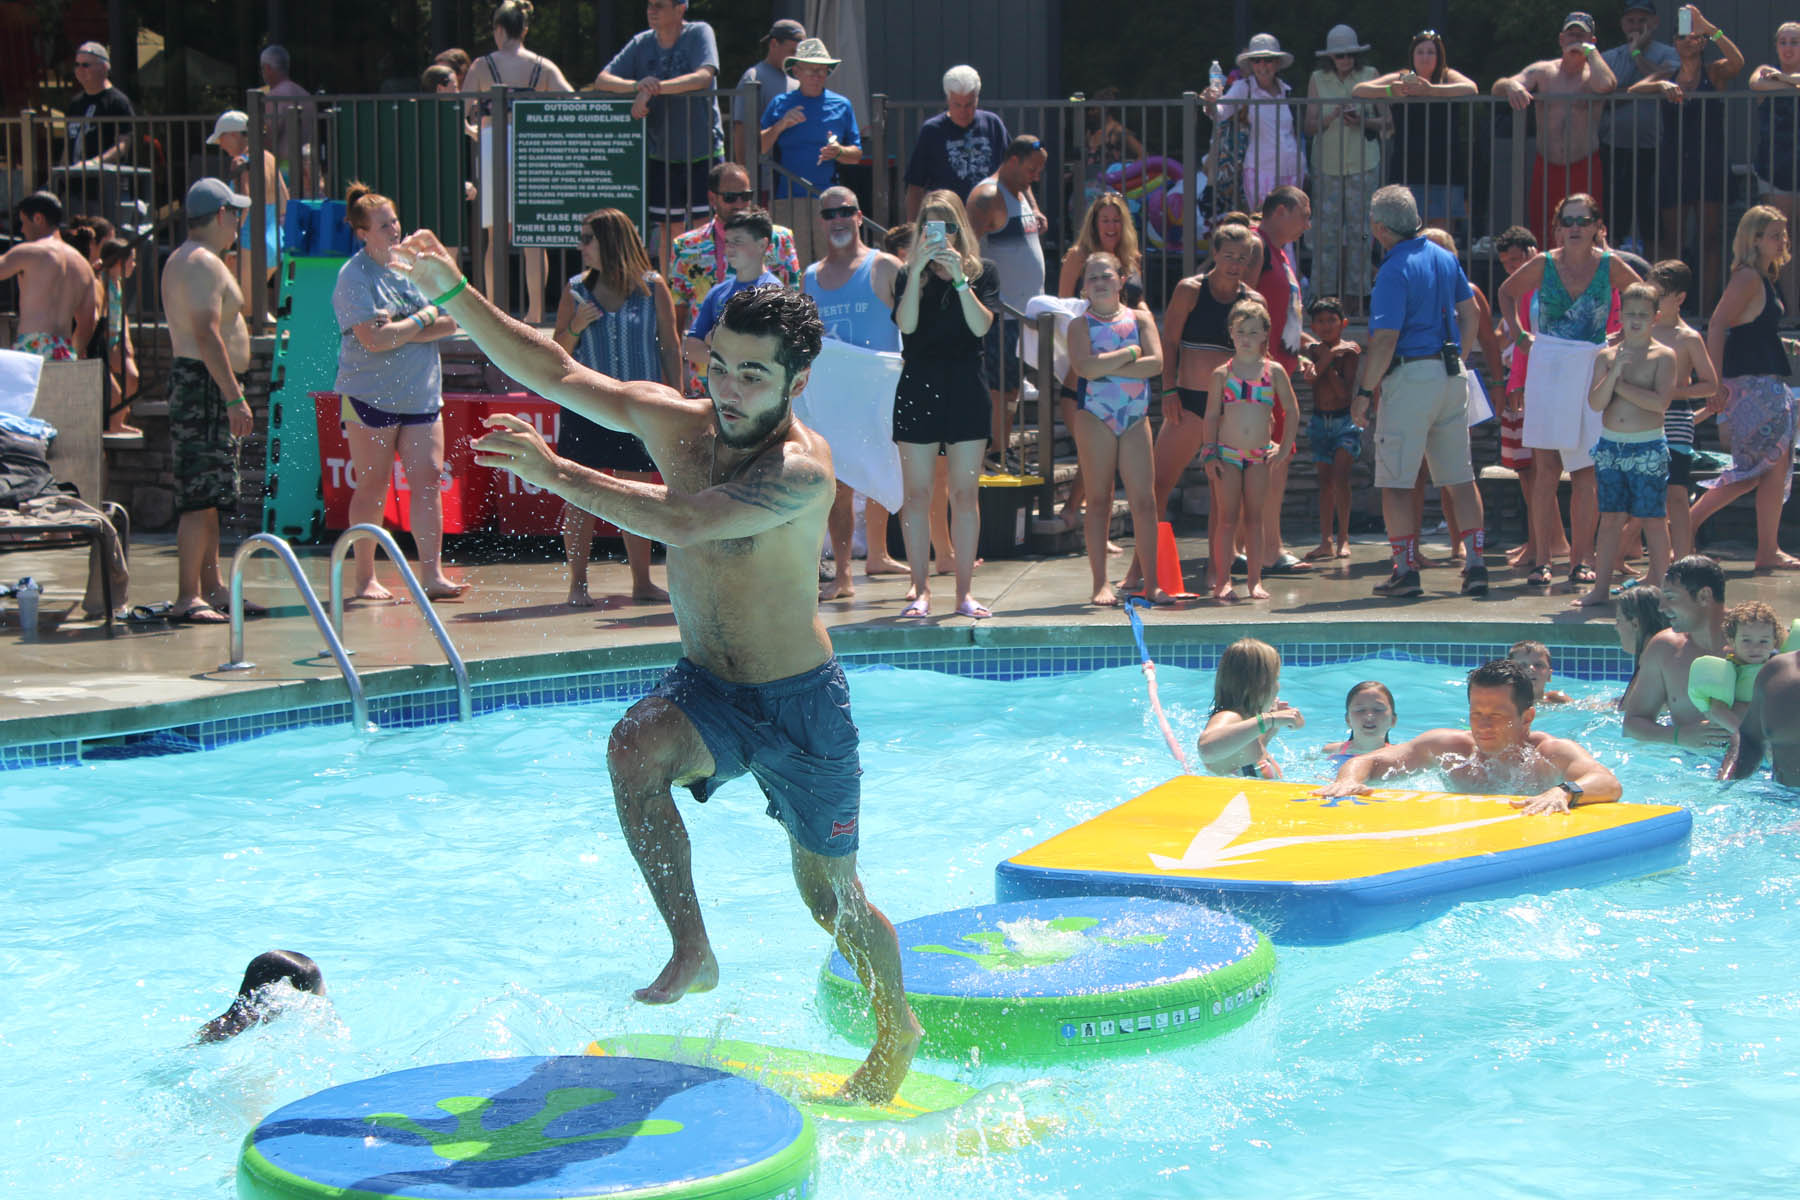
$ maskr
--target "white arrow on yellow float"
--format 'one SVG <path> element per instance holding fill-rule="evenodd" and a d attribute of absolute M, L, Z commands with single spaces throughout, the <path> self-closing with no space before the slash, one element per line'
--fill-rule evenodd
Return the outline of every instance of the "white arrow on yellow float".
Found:
<path fill-rule="evenodd" d="M 1515 811 L 1499 816 L 1419 828 L 1316 834 L 1266 838 L 1238 845 L 1232 844 L 1251 827 L 1252 816 L 1248 797 L 1240 790 L 1225 806 L 1217 818 L 1197 831 L 1179 859 L 1151 852 L 1147 858 L 1162 871 L 1194 871 L 1222 865 L 1243 865 L 1258 860 L 1250 856 L 1283 847 L 1312 843 L 1419 838 L 1451 833 L 1519 819 L 1522 814 Z"/>

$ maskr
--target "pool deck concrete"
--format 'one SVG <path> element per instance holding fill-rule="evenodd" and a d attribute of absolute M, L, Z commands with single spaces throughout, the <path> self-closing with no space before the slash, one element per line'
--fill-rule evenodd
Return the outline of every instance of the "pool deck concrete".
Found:
<path fill-rule="evenodd" d="M 11 601 L 0 624 L 0 746 L 115 736 L 193 722 L 344 700 L 347 691 L 300 596 L 273 555 L 259 554 L 246 569 L 245 594 L 273 610 L 245 627 L 248 671 L 220 671 L 230 654 L 227 626 L 120 625 L 113 639 L 79 615 L 87 561 L 80 552 L 11 552 L 0 564 L 8 581 L 30 574 L 45 587 L 36 640 L 23 639 Z M 1268 579 L 1271 600 L 1223 605 L 1195 599 L 1146 616 L 1150 639 L 1223 642 L 1252 633 L 1272 642 L 1489 641 L 1505 644 L 1529 635 L 1554 644 L 1613 643 L 1612 608 L 1573 610 L 1568 585 L 1531 589 L 1491 551 L 1492 590 L 1484 599 L 1461 598 L 1454 568 L 1426 570 L 1424 598 L 1391 602 L 1370 593 L 1388 572 L 1385 541 L 1367 535 L 1353 546 L 1353 557 L 1298 575 Z M 678 653 L 675 619 L 667 603 L 634 603 L 624 594 L 629 580 L 622 562 L 595 561 L 592 574 L 595 608 L 566 606 L 566 572 L 559 560 L 450 564 L 449 573 L 474 585 L 463 599 L 436 606 L 475 683 L 668 663 Z M 857 562 L 855 597 L 821 605 L 825 621 L 840 652 L 1129 639 L 1128 625 L 1119 610 L 1091 606 L 1084 555 L 988 561 L 977 573 L 975 591 L 996 614 L 984 622 L 947 614 L 953 599 L 948 578 L 935 579 L 937 615 L 925 620 L 901 619 L 907 580 L 901 576 L 864 577 Z M 345 614 L 344 637 L 371 698 L 448 686 L 452 677 L 425 621 L 411 603 L 351 604 Z M 1751 573 L 1748 546 L 1719 546 L 1732 601 L 1761 599 L 1790 617 L 1800 577 Z M 150 537 L 133 547 L 133 603 L 173 599 L 176 567 L 174 539 Z M 303 567 L 322 604 L 328 600 L 326 549 L 301 548 Z M 1181 536 L 1184 576 L 1191 587 L 1204 578 L 1203 543 L 1197 532 Z M 405 591 L 385 562 L 378 575 L 396 595 Z M 1426 551 L 1441 555 L 1448 547 L 1427 537 Z M 1126 560 L 1113 559 L 1115 580 Z"/>

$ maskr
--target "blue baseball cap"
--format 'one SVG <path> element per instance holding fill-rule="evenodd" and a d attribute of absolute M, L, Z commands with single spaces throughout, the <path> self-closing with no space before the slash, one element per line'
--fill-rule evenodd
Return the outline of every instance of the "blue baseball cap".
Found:
<path fill-rule="evenodd" d="M 207 177 L 195 182 L 188 190 L 184 203 L 185 215 L 189 221 L 207 218 L 228 207 L 238 210 L 246 210 L 250 205 L 249 198 L 232 190 L 229 186 L 219 179 Z"/>

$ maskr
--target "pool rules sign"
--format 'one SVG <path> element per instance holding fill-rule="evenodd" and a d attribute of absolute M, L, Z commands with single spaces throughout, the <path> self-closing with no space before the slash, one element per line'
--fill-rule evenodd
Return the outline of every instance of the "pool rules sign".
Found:
<path fill-rule="evenodd" d="M 632 218 L 642 234 L 645 224 L 645 124 L 631 116 L 631 99 L 519 99 L 510 104 L 511 171 L 510 176 L 512 243 L 520 247 L 565 248 L 577 245 L 584 216 L 598 208 L 617 208 Z"/>

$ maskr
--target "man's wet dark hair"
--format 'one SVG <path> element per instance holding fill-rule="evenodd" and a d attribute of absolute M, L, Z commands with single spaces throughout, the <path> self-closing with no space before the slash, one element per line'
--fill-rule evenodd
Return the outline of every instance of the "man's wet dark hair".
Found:
<path fill-rule="evenodd" d="M 309 956 L 295 951 L 276 950 L 259 954 L 248 963 L 237 995 L 226 1012 L 208 1022 L 200 1031 L 197 1040 L 203 1043 L 223 1041 L 235 1036 L 251 1025 L 267 1019 L 271 1015 L 264 1006 L 263 988 L 285 979 L 296 991 L 318 994 L 324 990 L 322 971 Z"/>
<path fill-rule="evenodd" d="M 1535 693 L 1529 672 L 1519 663 L 1506 659 L 1496 659 L 1488 662 L 1470 671 L 1466 681 L 1470 690 L 1477 686 L 1509 689 L 1516 709 L 1521 714 L 1535 704 Z"/>
<path fill-rule="evenodd" d="M 62 203 L 54 194 L 47 191 L 37 191 L 27 196 L 18 203 L 17 208 L 20 213 L 45 218 L 53 225 L 59 226 L 63 223 L 64 211 Z"/>
<path fill-rule="evenodd" d="M 727 217 L 723 223 L 723 231 L 728 233 L 734 230 L 743 229 L 749 231 L 755 239 L 769 241 L 773 240 L 773 224 L 770 214 L 764 209 L 753 207 Z"/>
<path fill-rule="evenodd" d="M 1019 134 L 1012 138 L 1006 149 L 1003 158 L 1008 159 L 1025 159 L 1045 150 L 1043 142 L 1039 137 L 1033 134 Z"/>
<path fill-rule="evenodd" d="M 1323 312 L 1333 313 L 1342 319 L 1344 315 L 1343 304 L 1337 296 L 1321 296 L 1313 300 L 1306 308 L 1307 315 L 1311 317 Z"/>
<path fill-rule="evenodd" d="M 1531 250 L 1535 251 L 1538 247 L 1537 239 L 1531 230 L 1523 226 L 1512 226 L 1503 231 L 1495 240 L 1495 252 L 1499 253 L 1510 249 Z"/>
<path fill-rule="evenodd" d="M 820 353 L 825 330 L 815 302 L 810 296 L 779 286 L 766 285 L 738 291 L 726 304 L 720 319 L 721 325 L 734 333 L 747 336 L 773 337 L 777 340 L 776 360 L 785 368 L 789 382 L 801 371 L 807 369 Z"/>
<path fill-rule="evenodd" d="M 1665 592 L 1670 585 L 1679 585 L 1691 598 L 1698 599 L 1699 590 L 1706 588 L 1711 589 L 1713 601 L 1722 605 L 1725 601 L 1725 578 L 1720 564 L 1709 556 L 1694 554 L 1680 559 L 1671 564 L 1665 574 Z"/>

